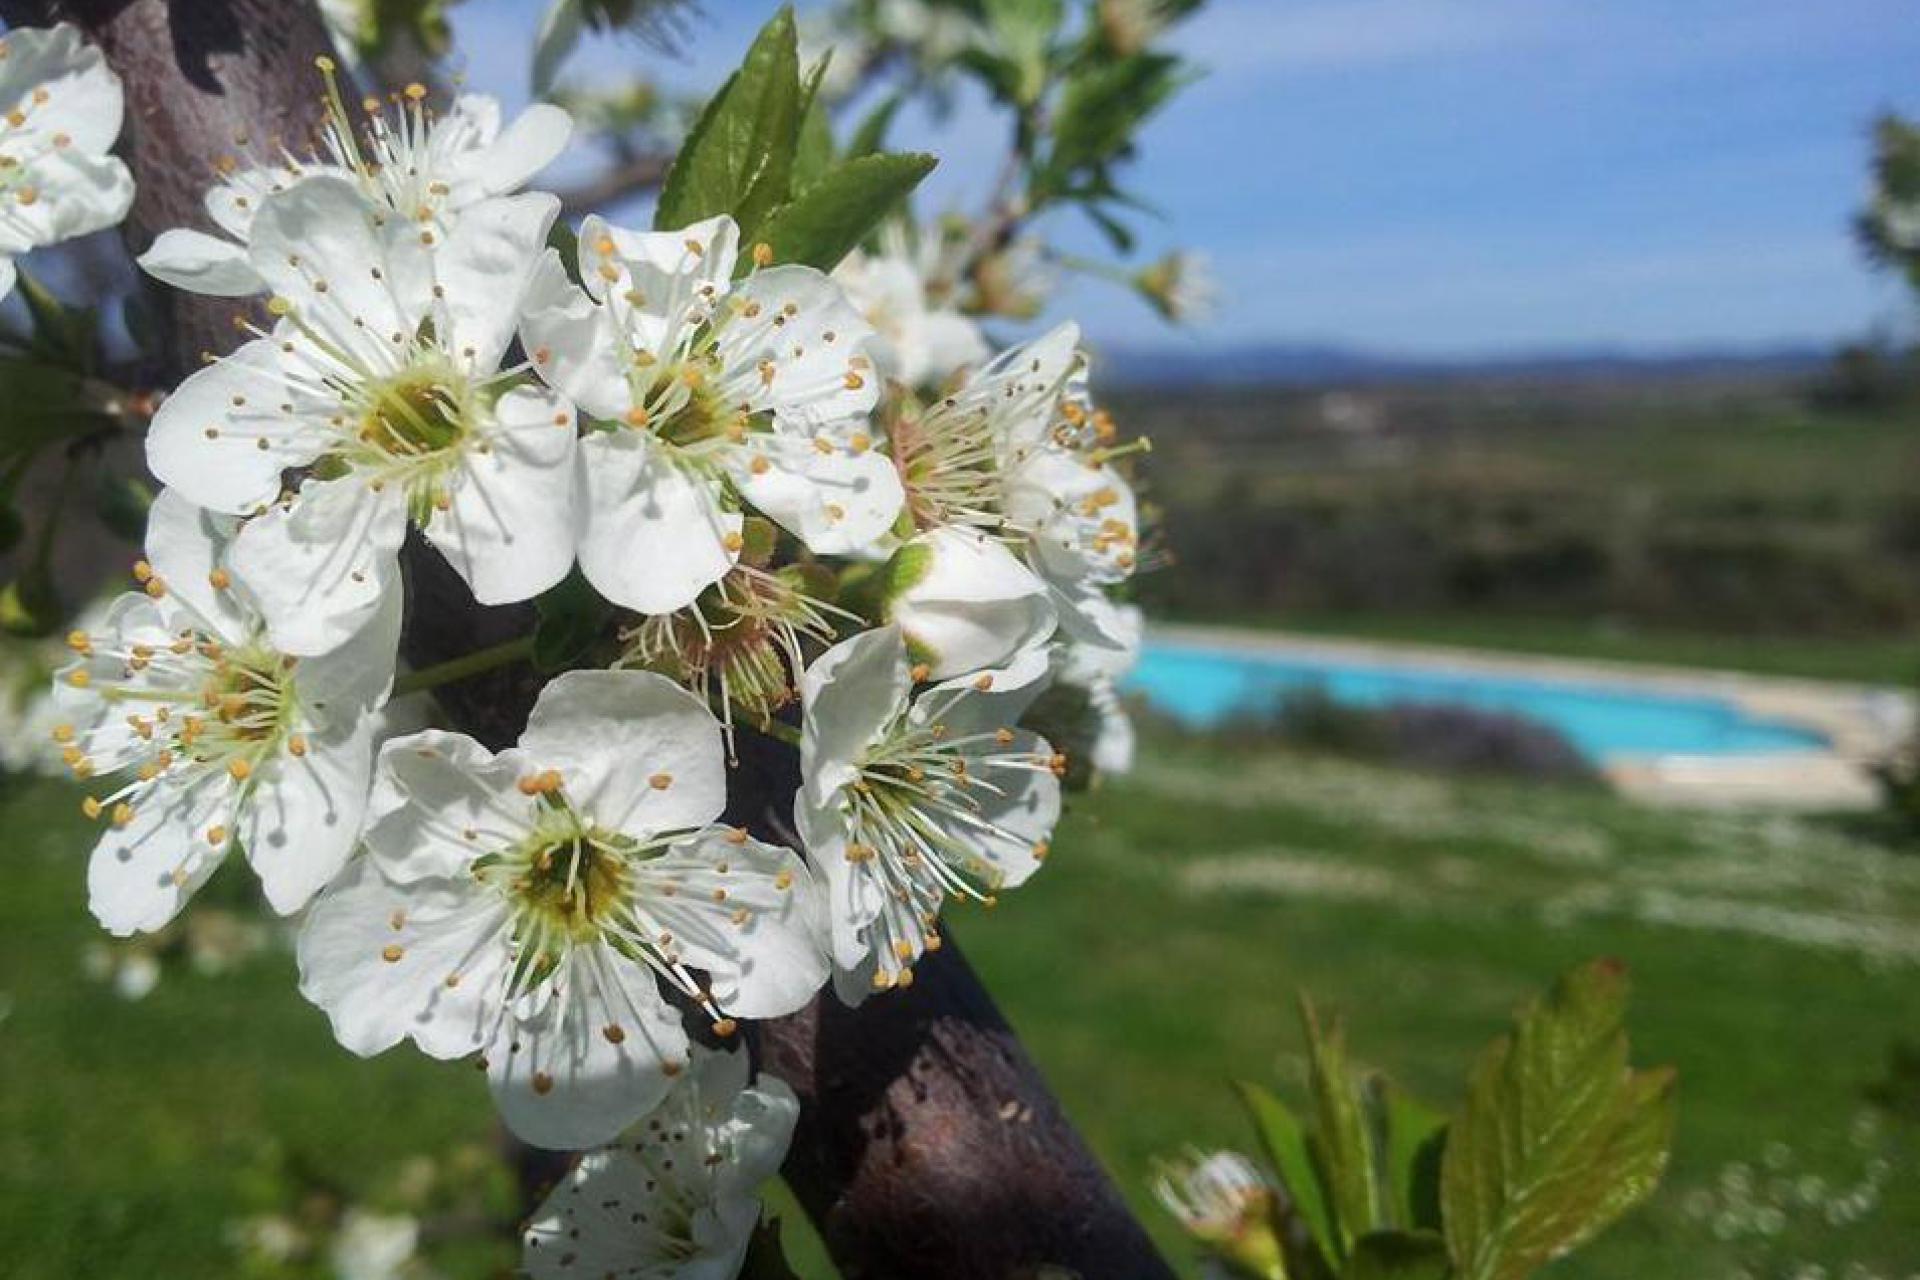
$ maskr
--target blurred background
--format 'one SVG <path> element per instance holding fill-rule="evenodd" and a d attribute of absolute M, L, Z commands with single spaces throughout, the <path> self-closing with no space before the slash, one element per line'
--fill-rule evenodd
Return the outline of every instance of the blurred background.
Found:
<path fill-rule="evenodd" d="M 1294 992 L 1345 1012 L 1355 1055 L 1441 1107 L 1456 1102 L 1470 1057 L 1556 971 L 1601 954 L 1632 966 L 1635 1060 L 1677 1065 L 1682 1085 L 1674 1164 L 1652 1203 L 1552 1274 L 1592 1279 L 1903 1280 L 1920 1275 L 1920 769 L 1910 688 L 1920 677 L 1920 134 L 1920 24 L 1910 4 L 1781 0 L 1214 0 L 1202 5 L 1098 4 L 1149 17 L 1184 86 L 1142 121 L 1123 164 L 1122 235 L 1062 206 L 1008 253 L 981 323 L 1001 343 L 1077 318 L 1094 355 L 1094 393 L 1152 452 L 1137 472 L 1157 530 L 1134 596 L 1149 620 L 1141 662 L 1120 688 L 1132 727 L 1106 741 L 1111 776 L 1075 798 L 1045 874 L 993 916 L 962 912 L 954 927 L 1056 1089 L 1168 1253 L 1191 1271 L 1193 1254 L 1151 1192 L 1158 1157 L 1253 1142 L 1228 1082 L 1255 1079 L 1297 1099 L 1305 1070 Z M 499 1275 L 512 1257 L 483 1228 L 514 1205 L 480 1079 L 398 1053 L 364 1064 L 336 1050 L 318 1013 L 290 996 L 291 954 L 243 875 L 220 876 L 186 921 L 153 943 L 108 944 L 86 916 L 79 792 L 42 775 L 46 641 L 9 641 L 0 936 L 0 1252 L 34 1276 L 335 1276 L 353 1280 Z M 802 4 L 803 34 L 847 72 L 836 117 L 854 123 L 906 89 L 887 142 L 941 157 L 915 202 L 921 220 L 974 217 L 1002 179 L 1009 120 L 963 63 L 976 29 L 967 3 Z M 639 223 L 672 143 L 775 6 L 714 0 L 627 32 L 588 33 L 561 80 L 593 134 L 549 178 L 556 189 Z M 509 0 L 430 5 L 467 87 L 524 106 L 542 5 Z M 125 564 L 132 551 L 94 541 L 37 560 L 31 518 L 0 611 L 15 633 L 86 602 L 89 566 Z M 66 292 L 130 287 L 110 242 L 69 253 L 46 272 Z M 833 1274 L 796 1212 L 787 1226 L 804 1277 Z"/>

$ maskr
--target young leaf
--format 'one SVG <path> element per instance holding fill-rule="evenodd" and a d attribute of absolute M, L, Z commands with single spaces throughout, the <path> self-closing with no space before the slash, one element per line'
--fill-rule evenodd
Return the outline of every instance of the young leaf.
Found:
<path fill-rule="evenodd" d="M 1448 1257 L 1444 1241 L 1437 1233 L 1423 1232 L 1380 1232 L 1367 1235 L 1358 1240 L 1353 1253 L 1340 1276 L 1340 1280 L 1446 1280 L 1449 1273 Z"/>
<path fill-rule="evenodd" d="M 1048 65 L 1053 43 L 1064 18 L 1063 0 L 984 0 L 983 5 L 988 25 L 998 49 L 1010 66 L 1012 73 L 1005 86 L 1007 95 L 1015 105 L 1025 107 L 1037 102 L 1046 89 Z"/>
<path fill-rule="evenodd" d="M 786 1256 L 778 1219 L 774 1217 L 763 1217 L 754 1229 L 737 1280 L 799 1280 Z"/>
<path fill-rule="evenodd" d="M 792 190 L 803 190 L 824 175 L 835 160 L 835 146 L 828 112 L 824 102 L 817 92 L 819 80 L 826 70 L 827 60 L 824 56 L 811 73 L 803 94 L 806 104 L 800 120 L 790 178 Z"/>
<path fill-rule="evenodd" d="M 1605 959 L 1574 970 L 1519 1015 L 1514 1032 L 1485 1049 L 1470 1078 L 1468 1097 L 1451 1124 L 1443 1162 L 1441 1187 L 1447 1247 L 1462 1280 L 1519 1280 L 1585 1241 L 1653 1191 L 1667 1162 L 1673 1121 L 1673 1076 L 1670 1069 L 1635 1072 L 1628 1065 L 1628 1042 L 1622 1026 L 1627 987 L 1624 966 Z"/>
<path fill-rule="evenodd" d="M 1236 1088 L 1253 1121 L 1266 1156 L 1288 1197 L 1294 1214 L 1303 1222 L 1321 1256 L 1315 1259 L 1323 1272 L 1337 1254 L 1334 1224 L 1315 1169 L 1304 1128 L 1285 1105 L 1264 1087 L 1248 1082 L 1237 1082 Z"/>
<path fill-rule="evenodd" d="M 853 159 L 879 152 L 884 146 L 887 133 L 904 100 L 904 94 L 895 93 L 884 99 L 861 121 L 848 145 L 846 158 Z"/>
<path fill-rule="evenodd" d="M 804 264 L 830 271 L 909 194 L 934 166 L 934 157 L 918 153 L 898 154 L 887 153 L 842 162 L 767 219 L 756 238 L 770 245 L 775 262 Z"/>
<path fill-rule="evenodd" d="M 676 229 L 717 214 L 731 214 L 741 225 L 743 236 L 750 234 L 763 216 L 788 195 L 802 107 L 796 32 L 791 8 L 784 5 L 760 32 L 742 64 L 707 105 L 692 128 L 663 185 L 655 216 L 656 229 Z"/>
<path fill-rule="evenodd" d="M 1372 1137 L 1346 1053 L 1343 1031 L 1337 1021 L 1323 1032 L 1311 1002 L 1302 997 L 1301 1016 L 1307 1036 L 1310 1062 L 1309 1087 L 1315 1105 L 1316 1127 L 1309 1144 L 1325 1184 L 1338 1236 L 1338 1256 L 1344 1259 L 1360 1236 L 1387 1224 L 1381 1205 Z"/>
<path fill-rule="evenodd" d="M 1169 55 L 1147 53 L 1097 65 L 1072 77 L 1067 83 L 1052 128 L 1053 144 L 1044 176 L 1050 192 L 1066 188 L 1076 172 L 1103 164 L 1124 152 L 1137 128 L 1187 82 L 1180 60 Z"/>
<path fill-rule="evenodd" d="M 1439 1172 L 1445 1142 L 1446 1116 L 1417 1101 L 1383 1078 L 1377 1077 L 1369 1083 L 1369 1101 L 1378 1124 L 1384 1131 L 1379 1145 L 1386 1197 L 1395 1226 L 1438 1230 L 1442 1221 L 1439 1202 Z"/>

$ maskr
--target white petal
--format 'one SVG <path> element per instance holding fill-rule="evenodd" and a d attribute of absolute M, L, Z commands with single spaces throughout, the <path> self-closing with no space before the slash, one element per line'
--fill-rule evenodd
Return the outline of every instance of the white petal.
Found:
<path fill-rule="evenodd" d="M 196 629 L 208 631 L 231 643 L 248 639 L 253 626 L 253 617 L 231 588 L 219 589 L 213 585 L 213 575 L 224 568 L 225 554 L 238 521 L 197 506 L 172 489 L 162 489 L 149 508 L 145 547 L 147 561 L 167 588 L 168 597 L 191 608 L 206 625 Z"/>
<path fill-rule="evenodd" d="M 1006 511 L 1010 518 L 1032 530 L 1036 565 L 1050 580 L 1066 585 L 1085 582 L 1114 583 L 1130 575 L 1138 549 L 1136 501 L 1129 483 L 1110 467 L 1062 450 L 1043 448 L 1032 451 L 1014 468 L 1007 481 Z"/>
<path fill-rule="evenodd" d="M 802 768 L 807 793 L 822 804 L 835 790 L 853 781 L 855 760 L 905 708 L 912 683 L 904 640 L 896 627 L 882 627 L 856 635 L 830 648 L 808 667 L 800 682 L 803 707 Z"/>
<path fill-rule="evenodd" d="M 390 579 L 368 622 L 337 647 L 303 660 L 297 670 L 297 688 L 302 708 L 318 731 L 353 723 L 361 716 L 384 705 L 393 682 L 404 613 L 404 591 L 397 575 Z"/>
<path fill-rule="evenodd" d="M 547 103 L 535 103 L 522 112 L 493 141 L 462 159 L 455 172 L 464 177 L 468 171 L 487 193 L 498 194 L 518 190 L 561 155 L 572 134 L 573 120 L 565 110 Z"/>
<path fill-rule="evenodd" d="M 837 796 L 822 803 L 815 802 L 804 787 L 795 806 L 796 827 L 813 866 L 820 868 L 824 883 L 822 891 L 829 922 L 831 956 L 837 973 L 857 973 L 871 958 L 872 949 L 866 930 L 883 908 L 876 878 L 845 857 L 849 839 Z M 864 982 L 851 989 L 862 999 L 871 988 Z M 858 1004 L 860 999 L 848 999 L 839 982 L 835 983 L 843 1003 Z"/>
<path fill-rule="evenodd" d="M 10 257 L 0 256 L 0 299 L 4 299 L 11 293 L 17 282 L 18 270 Z"/>
<path fill-rule="evenodd" d="M 970 318 L 956 311 L 942 310 L 928 313 L 923 322 L 924 357 L 925 361 L 924 378 L 937 382 L 964 368 L 980 364 L 992 354 L 979 325 Z"/>
<path fill-rule="evenodd" d="M 149 467 L 160 480 L 200 506 L 235 515 L 251 514 L 278 495 L 283 470 L 312 462 L 324 446 L 322 434 L 306 419 L 281 412 L 286 374 L 279 349 L 271 340 L 259 339 L 246 343 L 230 355 L 192 374 L 162 403 L 149 428 L 145 447 Z"/>
<path fill-rule="evenodd" d="M 493 605 L 529 599 L 564 579 L 574 560 L 575 427 L 572 406 L 555 392 L 528 386 L 510 391 L 494 405 L 496 429 L 488 433 L 489 448 L 485 453 L 469 450 L 451 486 L 451 508 L 435 512 L 424 533 L 470 585 L 478 602 Z"/>
<path fill-rule="evenodd" d="M 263 198 L 252 225 L 249 256 L 253 266 L 275 294 L 290 301 L 303 321 L 326 335 L 332 344 L 382 356 L 392 333 L 411 334 L 424 308 L 424 296 L 412 296 L 425 284 L 421 266 L 427 252 L 410 224 L 388 215 L 377 225 L 377 212 L 354 182 L 323 173 Z"/>
<path fill-rule="evenodd" d="M 543 192 L 492 198 L 465 208 L 434 260 L 435 277 L 442 290 L 449 331 L 441 339 L 447 350 L 459 353 L 469 369 L 484 373 L 497 367 L 518 323 L 521 305 L 536 265 L 544 255 L 548 232 L 559 210 L 559 198 Z"/>
<path fill-rule="evenodd" d="M 536 1016 L 505 1028 L 486 1051 L 489 1082 L 504 1121 L 522 1141 L 548 1149 L 577 1150 L 608 1142 L 660 1103 L 671 1086 L 667 1063 L 679 1068 L 687 1058 L 687 1042 L 677 1013 L 659 996 L 651 971 L 597 947 L 576 948 L 553 980 L 565 984 Z"/>
<path fill-rule="evenodd" d="M 942 680 L 969 672 L 1004 666 L 1019 652 L 1045 643 L 1055 630 L 1055 614 L 1046 585 L 999 541 L 972 530 L 943 527 L 918 536 L 897 554 L 894 562 L 903 590 L 890 601 L 889 617 L 902 631 L 915 657 L 929 664 L 931 679 Z"/>
<path fill-rule="evenodd" d="M 372 859 L 355 860 L 335 885 L 314 902 L 303 921 L 296 948 L 302 995 L 326 1012 L 337 1040 L 356 1055 L 372 1056 L 409 1037 L 428 1055 L 446 1060 L 475 1052 L 484 1046 L 498 1016 L 496 1004 L 506 962 L 509 925 L 504 903 L 470 879 L 426 880 L 399 887 L 381 876 Z"/>
<path fill-rule="evenodd" d="M 720 328 L 717 345 L 725 368 L 738 373 L 741 395 L 754 409 L 770 410 L 783 422 L 804 430 L 866 416 L 877 401 L 880 380 L 866 351 L 874 332 L 829 277 L 809 267 L 781 266 L 757 272 L 738 286 L 734 305 L 741 308 Z"/>
<path fill-rule="evenodd" d="M 565 775 L 568 798 L 602 825 L 640 837 L 701 827 L 719 817 L 727 795 L 721 727 L 704 703 L 663 675 L 626 671 L 574 671 L 558 676 L 543 689 L 520 740 L 521 751 L 540 769 L 557 768 Z"/>
<path fill-rule="evenodd" d="M 705 306 L 707 299 L 727 294 L 737 259 L 739 232 L 734 220 L 722 214 L 672 231 L 636 231 L 618 227 L 593 214 L 582 221 L 579 239 L 580 269 L 583 282 L 596 299 L 637 289 L 644 299 L 641 309 L 655 316 L 676 316 L 693 306 Z M 609 282 L 601 275 L 601 266 L 611 266 L 619 273 L 616 281 Z"/>
<path fill-rule="evenodd" d="M 580 519 L 579 561 L 586 578 L 608 600 L 643 613 L 665 613 L 686 606 L 731 568 L 739 553 L 727 547 L 744 525 L 741 513 L 723 510 L 713 482 L 679 468 L 648 434 L 624 427 L 588 435 L 579 445 Z"/>
<path fill-rule="evenodd" d="M 232 567 L 257 600 L 278 649 L 291 655 L 316 655 L 339 646 L 373 618 L 397 568 L 397 558 L 407 525 L 403 494 L 394 487 L 376 493 L 362 479 L 351 475 L 331 481 L 308 481 L 289 504 L 277 504 L 241 528 L 230 553 Z"/>
<path fill-rule="evenodd" d="M 353 850 L 360 831 L 372 767 L 374 724 L 371 715 L 306 738 L 304 755 L 283 751 L 254 771 L 247 800 L 237 817 L 238 834 L 270 905 L 283 916 L 298 910 L 337 875 Z"/>
<path fill-rule="evenodd" d="M 976 782 L 969 792 L 979 804 L 978 816 L 995 829 L 989 832 L 971 824 L 952 824 L 955 833 L 968 841 L 975 855 L 995 869 L 1002 887 L 1017 887 L 1042 865 L 1035 848 L 1049 837 L 1061 812 L 1061 781 L 1049 771 L 997 765 L 976 757 L 971 763 Z M 1004 751 L 1043 761 L 1054 754 L 1051 745 L 1031 732 L 1019 730 Z"/>
<path fill-rule="evenodd" d="M 39 137 L 62 131 L 70 137 L 69 146 L 88 153 L 104 152 L 114 144 L 121 128 L 124 105 L 120 80 L 106 64 L 104 53 L 75 27 L 61 22 L 49 28 L 19 27 L 5 33 L 5 58 L 0 60 L 0 105 L 13 106 L 36 89 L 45 90 L 47 101 L 35 104 L 17 133 Z"/>
<path fill-rule="evenodd" d="M 131 820 L 123 826 L 108 826 L 96 844 L 88 869 L 89 908 L 101 925 L 117 936 L 156 931 L 168 924 L 223 860 L 227 842 L 209 842 L 208 832 L 230 825 L 235 787 L 222 770 L 197 770 L 159 784 L 137 802 Z"/>
<path fill-rule="evenodd" d="M 48 245 L 113 226 L 124 220 L 134 193 L 133 177 L 117 157 L 89 155 L 67 147 L 33 160 L 30 174 L 39 196 L 31 205 L 9 198 L 0 231 L 8 243 L 18 247 Z"/>
<path fill-rule="evenodd" d="M 801 1008 L 820 988 L 830 973 L 825 903 L 804 863 L 794 851 L 713 829 L 678 844 L 640 869 L 639 895 L 646 900 L 649 913 L 675 940 L 675 949 L 691 967 L 709 974 L 716 1006 L 726 1014 L 755 1019 L 781 1016 Z M 673 895 L 647 892 L 653 885 L 672 885 Z"/>
<path fill-rule="evenodd" d="M 435 878 L 456 880 L 469 875 L 473 858 L 518 843 L 530 830 L 532 801 L 517 791 L 517 782 L 532 771 L 521 752 L 491 753 L 466 735 L 428 730 L 387 742 L 380 751 L 377 778 L 370 801 L 364 842 L 386 878 L 400 884 Z"/>
<path fill-rule="evenodd" d="M 569 279 L 557 253 L 549 249 L 540 259 L 529 286 L 520 330 L 523 346 L 533 355 L 535 370 L 543 380 L 575 401 L 587 415 L 619 421 L 631 405 L 631 391 L 625 375 L 631 357 L 623 333 L 609 312 Z"/>
<path fill-rule="evenodd" d="M 894 524 L 905 498 L 897 470 L 890 459 L 869 448 L 856 451 L 840 437 L 824 433 L 812 440 L 776 434 L 755 435 L 730 460 L 730 473 L 743 497 L 819 554 L 844 554 L 872 543 Z"/>
<path fill-rule="evenodd" d="M 146 273 L 179 289 L 212 296 L 233 297 L 249 296 L 262 290 L 266 285 L 249 261 L 243 245 L 191 229 L 177 228 L 164 231 L 136 261 Z"/>

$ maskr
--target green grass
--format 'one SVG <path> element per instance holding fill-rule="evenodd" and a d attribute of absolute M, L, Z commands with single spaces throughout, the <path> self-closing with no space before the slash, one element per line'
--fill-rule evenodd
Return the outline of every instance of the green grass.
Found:
<path fill-rule="evenodd" d="M 1046 872 L 991 914 L 958 913 L 953 929 L 1076 1118 L 1164 1247 L 1192 1271 L 1181 1241 L 1147 1193 L 1152 1158 L 1192 1143 L 1251 1145 L 1227 1082 L 1249 1076 L 1296 1090 L 1302 1061 L 1291 998 L 1301 989 L 1345 1011 L 1357 1053 L 1438 1103 L 1452 1104 L 1473 1052 L 1502 1028 L 1512 1007 L 1574 961 L 1611 953 L 1633 965 L 1635 1058 L 1680 1067 L 1681 1117 L 1675 1165 L 1656 1201 L 1555 1274 L 1571 1278 L 1732 1277 L 1737 1253 L 1682 1210 L 1686 1195 L 1781 1141 L 1803 1166 L 1838 1178 L 1859 1164 L 1846 1132 L 1897 1036 L 1920 1028 L 1920 865 L 1808 820 L 1649 813 L 1593 791 L 1437 779 L 1253 748 L 1235 750 L 1153 739 L 1136 777 L 1076 801 Z M 258 1208 L 262 1152 L 281 1152 L 350 1190 L 368 1186 L 407 1157 L 488 1136 L 490 1107 L 478 1074 L 399 1052 L 361 1063 L 332 1045 L 322 1018 L 297 997 L 283 952 L 217 977 L 172 972 L 145 1002 L 123 1003 L 82 974 L 78 957 L 95 935 L 84 913 L 82 825 L 69 790 L 49 783 L 0 794 L 0 826 L 14 834 L 0 910 L 0 986 L 11 1010 L 0 1024 L 0 1272 L 22 1280 L 234 1274 L 223 1236 L 228 1221 Z M 1883 1208 L 1851 1229 L 1788 1227 L 1779 1257 L 1905 1275 L 1920 1251 L 1920 1140 L 1895 1127 L 1886 1141 L 1899 1169 Z"/>
<path fill-rule="evenodd" d="M 1727 670 L 1769 675 L 1911 687 L 1920 677 L 1920 634 L 1841 639 L 1816 636 L 1711 634 L 1658 628 L 1631 628 L 1583 619 L 1482 613 L 1334 613 L 1289 611 L 1281 614 L 1192 619 L 1316 635 L 1473 648 L 1527 654 Z"/>

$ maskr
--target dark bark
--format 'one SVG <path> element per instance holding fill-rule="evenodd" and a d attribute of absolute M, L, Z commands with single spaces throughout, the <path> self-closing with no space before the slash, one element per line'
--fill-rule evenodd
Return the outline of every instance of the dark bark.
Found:
<path fill-rule="evenodd" d="M 951 946 L 928 958 L 912 987 L 847 1010 L 826 994 L 801 1013 L 755 1029 L 762 1063 L 792 1084 L 806 1105 L 786 1172 L 848 1280 L 897 1276 L 923 1280 L 1008 1280 L 1050 1264 L 1095 1280 L 1162 1280 L 1171 1277 L 963 958 Z M 279 144 L 308 137 L 318 113 L 314 57 L 325 50 L 323 30 L 310 0 L 0 0 L 0 12 L 11 22 L 74 21 L 99 41 L 127 86 L 129 118 L 124 150 L 141 187 L 127 235 L 137 249 L 170 225 L 204 226 L 200 197 L 222 156 L 268 158 Z M 527 631 L 532 607 L 480 608 L 448 566 L 415 538 L 406 555 L 410 594 L 406 654 L 417 666 L 439 661 Z M 744 731 L 729 815 L 765 837 L 784 840 L 798 770 L 793 750 Z M 498 670 L 437 691 L 454 721 L 493 746 L 516 737 L 541 681 L 523 664 Z M 201 349 L 224 351 L 237 344 L 232 303 L 172 294 L 164 303 L 176 335 L 172 374 L 189 373 Z"/>

